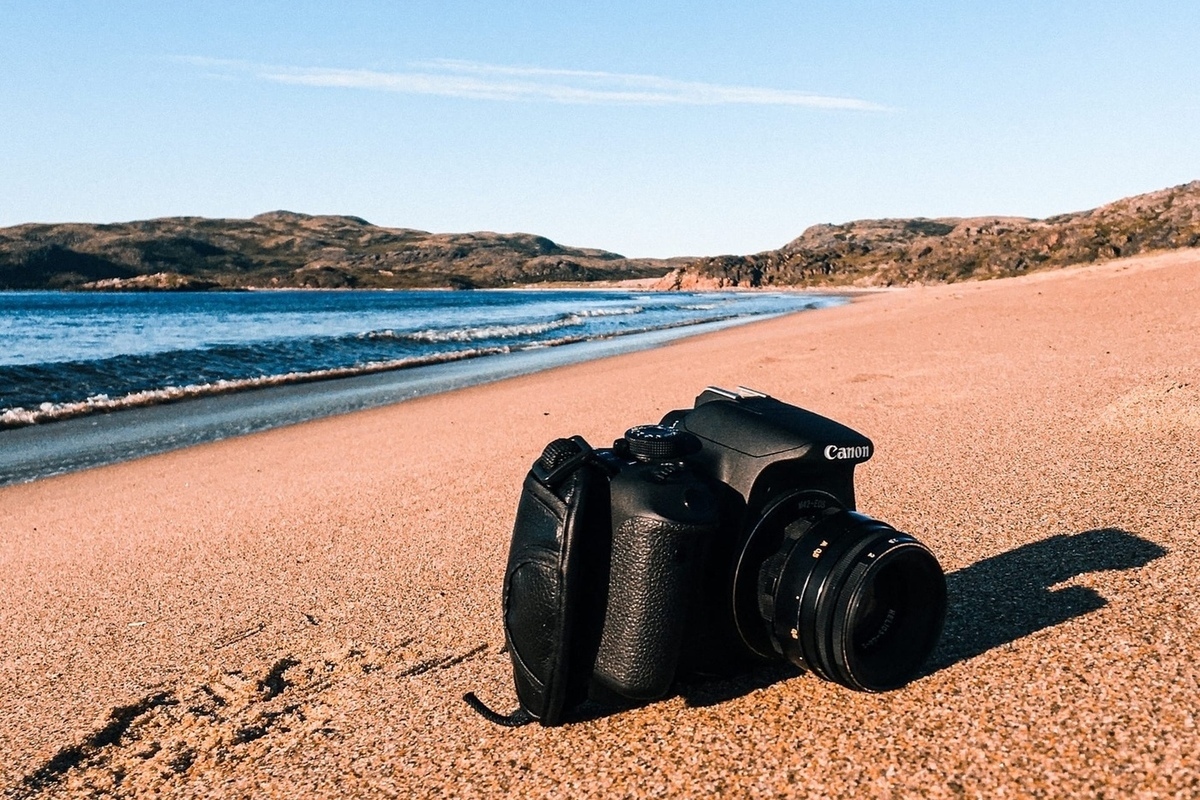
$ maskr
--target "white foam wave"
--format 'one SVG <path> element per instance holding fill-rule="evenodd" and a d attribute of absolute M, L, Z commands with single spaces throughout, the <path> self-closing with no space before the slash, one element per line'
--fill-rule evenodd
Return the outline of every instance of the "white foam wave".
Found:
<path fill-rule="evenodd" d="M 507 325 L 487 325 L 447 329 L 431 329 L 416 331 L 406 331 L 382 330 L 361 334 L 362 338 L 379 339 L 390 339 L 425 343 L 470 342 L 491 339 L 504 339 L 538 335 L 559 329 L 583 324 L 583 315 L 573 313 L 548 322 Z"/>
<path fill-rule="evenodd" d="M 297 371 L 281 374 L 242 379 L 220 380 L 210 383 L 173 386 L 137 392 L 114 398 L 104 394 L 94 395 L 83 401 L 62 403 L 42 403 L 35 408 L 0 408 L 0 429 L 18 427 L 90 414 L 164 404 L 182 400 L 268 387 L 355 376 L 538 348 L 544 348 L 659 330 L 679 328 L 734 319 L 742 315 L 730 314 L 714 318 L 681 320 L 665 325 L 630 328 L 599 335 L 582 333 L 565 335 L 536 342 L 473 348 L 374 362 L 352 366 L 309 371 Z M 557 321 L 540 326 L 541 332 L 580 324 L 578 315 L 572 314 Z M 389 331 L 378 331 L 368 335 L 408 337 L 413 334 L 399 334 Z M 509 330 L 522 326 L 493 326 Z"/>
<path fill-rule="evenodd" d="M 583 310 L 575 313 L 574 316 L 586 318 L 612 316 L 620 316 L 640 314 L 645 310 L 643 306 L 628 307 L 605 309 L 606 308 L 597 309 Z"/>
<path fill-rule="evenodd" d="M 268 387 L 361 375 L 511 352 L 511 347 L 496 347 L 467 349 L 450 352 L 368 363 L 355 366 L 296 372 L 242 379 L 223 380 L 202 384 L 191 384 L 180 387 L 173 386 L 137 392 L 114 398 L 104 394 L 94 395 L 83 401 L 62 403 L 41 403 L 38 407 L 28 409 L 20 407 L 0 409 L 0 429 L 16 427 L 70 418 L 97 412 L 105 412 L 163 404 L 182 400 Z"/>
<path fill-rule="evenodd" d="M 456 342 L 469 342 L 490 339 L 516 338 L 539 335 L 564 328 L 584 325 L 586 319 L 602 317 L 635 315 L 645 311 L 642 306 L 604 309 L 587 309 L 563 315 L 551 321 L 508 325 L 486 325 L 448 329 L 431 329 L 416 331 L 398 332 L 389 329 L 362 334 L 364 338 L 379 339 L 393 339 L 429 343 Z"/>

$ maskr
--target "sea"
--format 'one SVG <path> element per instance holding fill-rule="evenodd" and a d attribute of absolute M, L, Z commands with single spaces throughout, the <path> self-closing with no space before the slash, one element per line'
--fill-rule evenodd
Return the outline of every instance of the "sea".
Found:
<path fill-rule="evenodd" d="M 185 293 L 0 292 L 0 427 L 18 427 L 79 415 L 276 385 L 322 380 L 476 358 L 500 358 L 515 352 L 672 329 L 683 335 L 712 326 L 706 323 L 747 321 L 844 303 L 843 297 L 784 292 L 685 292 L 653 293 L 623 290 L 540 289 L 536 290 L 414 291 L 343 291 L 291 290 Z"/>

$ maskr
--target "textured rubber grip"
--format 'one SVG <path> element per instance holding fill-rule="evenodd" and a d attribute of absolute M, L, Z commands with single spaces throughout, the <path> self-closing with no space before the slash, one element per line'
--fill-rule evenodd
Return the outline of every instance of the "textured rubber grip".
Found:
<path fill-rule="evenodd" d="M 608 688 L 630 699 L 645 700 L 661 697 L 669 690 L 676 670 L 686 619 L 686 605 L 689 600 L 700 540 L 707 528 L 644 517 L 630 517 L 614 530 L 607 606 L 594 676 Z"/>

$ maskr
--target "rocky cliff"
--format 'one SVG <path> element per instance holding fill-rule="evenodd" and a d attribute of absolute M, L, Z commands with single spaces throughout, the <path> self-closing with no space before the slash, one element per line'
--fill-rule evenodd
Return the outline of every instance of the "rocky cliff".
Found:
<path fill-rule="evenodd" d="M 1200 180 L 1180 186 L 1121 200 L 1092 210 L 1040 219 L 1006 217 L 886 219 L 815 225 L 781 249 L 745 256 L 723 256 L 701 259 L 669 273 L 659 284 L 659 289 L 831 285 L 883 286 L 993 278 L 1164 249 L 1200 246 Z"/>

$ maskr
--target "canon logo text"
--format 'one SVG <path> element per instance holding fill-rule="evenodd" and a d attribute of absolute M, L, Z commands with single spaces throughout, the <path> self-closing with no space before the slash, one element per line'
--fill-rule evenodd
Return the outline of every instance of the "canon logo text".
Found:
<path fill-rule="evenodd" d="M 871 453 L 870 446 L 839 447 L 835 445 L 829 445 L 823 451 L 826 459 L 833 460 L 865 459 L 870 457 Z"/>

